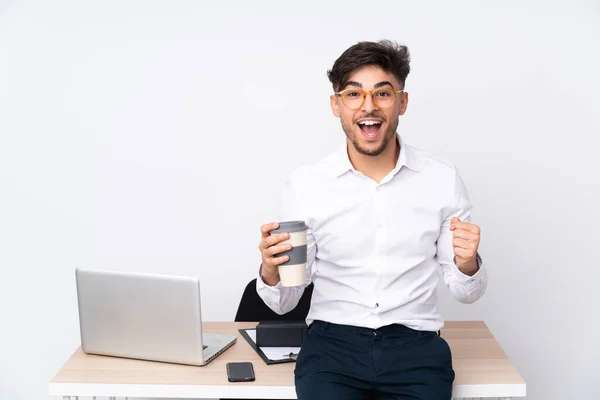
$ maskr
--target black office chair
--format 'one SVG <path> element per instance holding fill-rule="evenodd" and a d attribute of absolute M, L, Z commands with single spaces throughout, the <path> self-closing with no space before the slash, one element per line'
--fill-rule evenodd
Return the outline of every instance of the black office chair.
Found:
<path fill-rule="evenodd" d="M 268 307 L 260 297 L 256 290 L 256 278 L 249 282 L 245 289 L 239 304 L 235 318 L 235 322 L 248 322 L 271 321 L 305 321 L 310 307 L 311 298 L 313 290 L 313 283 L 309 284 L 305 289 L 298 305 L 291 311 L 282 315 L 277 314 Z"/>

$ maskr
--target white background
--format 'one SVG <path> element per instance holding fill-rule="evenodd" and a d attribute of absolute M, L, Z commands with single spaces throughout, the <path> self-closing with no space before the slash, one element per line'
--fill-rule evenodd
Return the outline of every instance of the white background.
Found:
<path fill-rule="evenodd" d="M 323 157 L 343 140 L 343 131 L 329 109 L 330 86 L 325 73 L 344 49 L 360 40 L 394 39 L 409 46 L 413 61 L 407 84 L 410 100 L 407 115 L 401 118 L 399 128 L 406 141 L 455 163 L 466 181 L 474 207 L 474 221 L 482 227 L 481 251 L 489 268 L 490 282 L 486 295 L 475 305 L 460 305 L 441 290 L 441 309 L 446 319 L 484 319 L 527 382 L 530 399 L 596 399 L 600 397 L 598 309 L 598 199 L 600 171 L 597 146 L 600 133 L 600 4 L 594 1 L 402 2 L 304 2 L 2 1 L 0 9 L 0 399 L 47 399 L 47 383 L 80 342 L 73 269 L 82 267 L 198 275 L 202 281 L 205 320 L 232 321 L 245 284 L 255 276 L 261 259 L 257 249 L 260 225 L 273 219 L 280 186 L 292 168 Z"/>

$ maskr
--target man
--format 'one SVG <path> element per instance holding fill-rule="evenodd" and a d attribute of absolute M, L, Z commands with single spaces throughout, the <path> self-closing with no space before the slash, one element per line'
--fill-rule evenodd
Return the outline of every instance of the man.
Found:
<path fill-rule="evenodd" d="M 455 167 L 407 144 L 397 132 L 398 120 L 406 111 L 408 103 L 405 81 L 410 69 L 408 48 L 388 41 L 358 43 L 346 50 L 327 73 L 335 91 L 330 100 L 333 114 L 340 119 L 346 137 L 340 149 L 316 164 L 296 169 L 285 185 L 278 220 L 304 220 L 309 227 L 307 243 L 307 284 L 313 281 L 314 289 L 307 321 L 309 328 L 296 364 L 295 381 L 298 399 L 391 399 L 446 400 L 451 398 L 454 374 L 449 346 L 438 334 L 444 323 L 437 309 L 436 288 L 440 272 L 453 297 L 463 303 L 471 303 L 483 296 L 487 283 L 487 274 L 478 255 L 480 228 L 470 222 L 471 204 L 464 184 Z M 260 246 L 262 261 L 257 291 L 266 304 L 277 313 L 284 314 L 296 307 L 305 287 L 281 287 L 277 266 L 288 259 L 283 253 L 291 248 L 279 243 L 288 237 L 286 233 L 269 235 L 278 223 L 263 224 Z"/>

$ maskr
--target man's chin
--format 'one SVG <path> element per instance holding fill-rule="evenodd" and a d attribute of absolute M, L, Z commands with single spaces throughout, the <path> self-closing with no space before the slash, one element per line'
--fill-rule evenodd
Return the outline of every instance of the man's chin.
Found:
<path fill-rule="evenodd" d="M 391 141 L 390 138 L 386 138 L 387 135 L 381 134 L 378 136 L 377 140 L 368 140 L 359 132 L 357 132 L 358 137 L 355 136 L 355 140 L 353 142 L 354 146 L 358 153 L 368 156 L 378 156 L 384 151 Z"/>
<path fill-rule="evenodd" d="M 363 155 L 370 156 L 377 156 L 381 154 L 385 148 L 385 144 L 377 142 L 378 143 L 370 143 L 366 145 L 359 143 L 354 142 L 354 146 L 357 152 Z"/>

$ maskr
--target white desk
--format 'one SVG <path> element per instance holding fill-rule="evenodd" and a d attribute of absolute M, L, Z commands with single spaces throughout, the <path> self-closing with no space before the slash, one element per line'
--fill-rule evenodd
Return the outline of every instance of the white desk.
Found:
<path fill-rule="evenodd" d="M 80 396 L 185 398 L 198 398 L 295 399 L 294 372 L 295 363 L 266 365 L 239 333 L 237 329 L 254 327 L 257 323 L 204 323 L 205 332 L 232 334 L 238 335 L 237 343 L 206 366 L 199 367 L 108 357 L 88 355 L 77 349 L 49 384 L 49 394 L 67 399 L 76 399 Z M 508 399 L 526 396 L 526 384 L 484 323 L 479 321 L 459 322 L 449 321 L 442 331 L 442 335 L 449 343 L 453 356 L 453 365 L 456 375 L 453 398 L 493 398 Z M 225 364 L 234 361 L 251 361 L 254 365 L 256 378 L 255 382 L 231 383 L 227 380 Z"/>

